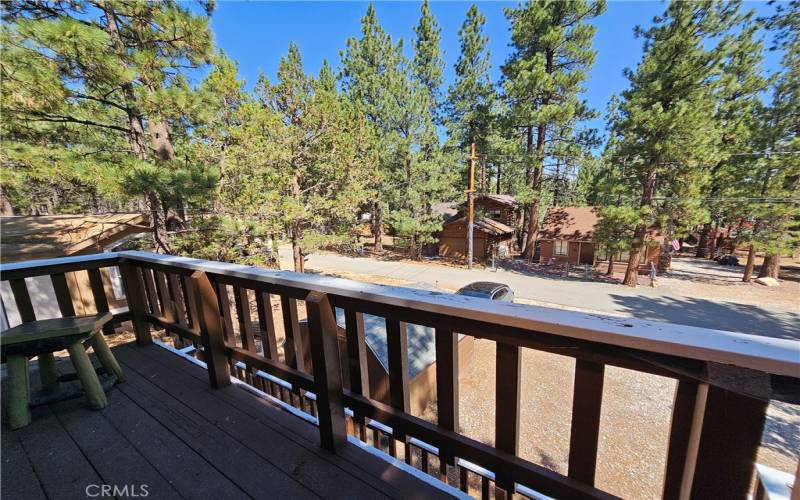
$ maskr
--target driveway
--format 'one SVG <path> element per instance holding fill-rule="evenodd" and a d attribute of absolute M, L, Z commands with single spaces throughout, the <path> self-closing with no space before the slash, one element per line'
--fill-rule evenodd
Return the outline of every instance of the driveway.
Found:
<path fill-rule="evenodd" d="M 663 279 L 657 288 L 642 286 L 634 289 L 620 285 L 553 276 L 528 274 L 514 270 L 463 269 L 430 263 L 382 260 L 370 257 L 351 257 L 324 252 L 310 255 L 306 264 L 306 269 L 329 274 L 337 274 L 365 281 L 392 280 L 407 286 L 422 288 L 435 288 L 453 291 L 473 281 L 495 281 L 507 284 L 513 289 L 519 302 L 660 321 L 783 338 L 800 339 L 800 308 L 795 300 L 787 304 L 755 297 L 731 283 L 734 271 L 729 268 L 718 269 L 701 261 L 701 268 L 695 269 L 693 259 L 675 259 L 675 269 L 680 275 Z M 719 285 L 719 297 L 715 293 L 716 287 L 705 287 L 699 295 L 691 291 L 691 276 L 701 276 L 700 272 L 712 273 L 723 283 Z M 288 248 L 281 248 L 283 269 L 291 269 L 291 254 Z M 741 285 L 748 288 L 761 285 Z"/>

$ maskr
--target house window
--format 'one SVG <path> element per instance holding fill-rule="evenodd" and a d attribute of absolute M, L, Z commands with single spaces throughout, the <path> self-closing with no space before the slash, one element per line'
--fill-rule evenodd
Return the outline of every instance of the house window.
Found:
<path fill-rule="evenodd" d="M 554 255 L 563 256 L 567 255 L 568 251 L 568 241 L 564 240 L 554 240 Z"/>

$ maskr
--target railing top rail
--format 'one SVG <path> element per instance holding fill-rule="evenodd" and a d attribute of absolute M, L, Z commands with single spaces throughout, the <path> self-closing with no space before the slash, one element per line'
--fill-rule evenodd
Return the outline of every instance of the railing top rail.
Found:
<path fill-rule="evenodd" d="M 137 251 L 117 252 L 119 257 L 141 262 L 206 272 L 276 285 L 326 293 L 334 295 L 478 321 L 611 345 L 698 360 L 728 364 L 772 374 L 800 378 L 800 341 L 774 338 L 660 322 L 576 312 L 538 306 L 484 300 L 463 296 L 399 287 L 372 284 L 333 277 L 256 268 L 255 267 Z M 0 272 L 5 280 L 7 272 L 23 268 L 103 258 L 98 256 L 81 256 L 13 264 L 0 265 Z"/>
<path fill-rule="evenodd" d="M 61 272 L 60 269 L 64 268 L 68 269 L 74 267 L 78 268 L 83 264 L 98 264 L 113 265 L 120 259 L 120 253 L 116 252 L 101 253 L 80 255 L 65 257 L 29 260 L 17 262 L 0 264 L 0 280 L 5 280 L 45 275 L 55 272 Z"/>

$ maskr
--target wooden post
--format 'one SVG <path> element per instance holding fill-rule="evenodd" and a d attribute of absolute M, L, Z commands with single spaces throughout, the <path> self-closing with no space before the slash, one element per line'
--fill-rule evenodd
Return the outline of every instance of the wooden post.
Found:
<path fill-rule="evenodd" d="M 576 363 L 570 440 L 568 476 L 587 484 L 594 486 L 597 455 L 605 365 L 576 358 Z"/>
<path fill-rule="evenodd" d="M 468 196 L 468 215 L 467 238 L 468 268 L 472 270 L 473 264 L 473 240 L 474 218 L 474 163 L 476 158 L 475 149 L 475 144 L 471 143 L 471 154 L 469 158 L 469 188 L 467 192 Z"/>
<path fill-rule="evenodd" d="M 700 384 L 697 390 L 683 471 L 679 498 L 747 498 L 755 465 L 755 460 L 761 440 L 768 402 L 752 398 L 706 384 Z"/>
<path fill-rule="evenodd" d="M 317 411 L 319 423 L 321 445 L 325 448 L 334 451 L 344 446 L 347 441 L 346 423 L 344 411 L 341 368 L 338 347 L 337 326 L 327 294 L 311 291 L 305 299 L 308 313 L 309 337 L 317 399 Z"/>
<path fill-rule="evenodd" d="M 495 447 L 500 450 L 513 455 L 518 455 L 519 443 L 520 380 L 521 368 L 520 346 L 496 342 L 496 394 Z M 506 495 L 509 499 L 514 491 L 514 482 L 508 479 L 502 471 L 496 471 L 496 495 Z"/>
<path fill-rule="evenodd" d="M 458 377 L 459 369 L 458 346 L 458 334 L 451 331 L 443 330 L 436 328 L 435 333 L 436 365 L 436 381 L 438 413 L 438 424 L 448 430 L 458 432 L 459 420 L 459 394 Z M 455 466 L 453 452 L 440 448 L 440 460 Z"/>
<path fill-rule="evenodd" d="M 137 345 L 147 345 L 152 343 L 152 338 L 150 332 L 150 327 L 145 317 L 147 309 L 143 287 L 139 275 L 138 269 L 128 261 L 124 259 L 119 262 L 120 271 L 123 279 L 123 283 L 136 339 Z"/>
<path fill-rule="evenodd" d="M 196 307 L 199 317 L 199 326 L 204 349 L 204 356 L 207 364 L 211 387 L 220 388 L 230 384 L 230 372 L 227 359 L 227 350 L 223 336 L 223 326 L 219 311 L 219 304 L 214 288 L 205 272 L 197 271 L 190 276 L 190 286 L 194 287 L 194 294 L 196 301 Z"/>

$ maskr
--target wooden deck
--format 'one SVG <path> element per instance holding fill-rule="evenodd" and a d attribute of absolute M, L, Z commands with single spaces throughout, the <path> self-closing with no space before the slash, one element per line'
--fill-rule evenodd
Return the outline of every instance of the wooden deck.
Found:
<path fill-rule="evenodd" d="M 89 411 L 80 398 L 34 409 L 33 424 L 16 432 L 2 427 L 2 491 L 5 498 L 84 498 L 89 485 L 114 485 L 141 493 L 140 485 L 147 485 L 147 498 L 412 498 L 447 497 L 446 493 L 349 443 L 335 455 L 320 448 L 317 428 L 236 384 L 217 391 L 209 387 L 207 372 L 158 346 L 138 347 L 128 343 L 113 349 L 128 378 L 109 393 L 109 406 L 101 411 Z M 100 493 L 95 486 L 88 493 Z"/>

